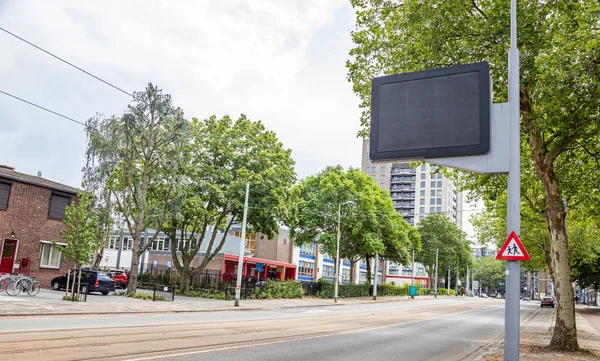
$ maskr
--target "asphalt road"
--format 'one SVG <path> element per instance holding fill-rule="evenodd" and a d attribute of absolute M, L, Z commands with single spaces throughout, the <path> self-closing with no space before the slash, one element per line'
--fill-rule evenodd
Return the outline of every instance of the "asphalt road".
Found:
<path fill-rule="evenodd" d="M 488 299 L 452 298 L 425 301 L 386 303 L 348 306 L 188 314 L 113 316 L 12 317 L 0 320 L 0 353 L 2 360 L 148 360 L 157 359 L 173 361 L 198 360 L 429 360 L 466 360 L 480 348 L 501 337 L 503 331 L 504 301 Z M 523 320 L 540 306 L 536 303 L 523 302 L 521 316 Z"/>

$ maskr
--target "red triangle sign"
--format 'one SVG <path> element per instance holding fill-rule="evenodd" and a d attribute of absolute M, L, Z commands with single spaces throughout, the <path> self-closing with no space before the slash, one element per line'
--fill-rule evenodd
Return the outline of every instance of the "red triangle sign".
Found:
<path fill-rule="evenodd" d="M 513 230 L 496 256 L 497 261 L 498 260 L 523 261 L 527 261 L 531 259 L 524 247 L 516 233 Z"/>

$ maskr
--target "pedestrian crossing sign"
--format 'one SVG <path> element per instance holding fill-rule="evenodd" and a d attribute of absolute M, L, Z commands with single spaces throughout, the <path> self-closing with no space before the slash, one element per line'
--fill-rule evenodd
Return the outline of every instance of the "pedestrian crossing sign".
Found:
<path fill-rule="evenodd" d="M 527 261 L 531 259 L 524 247 L 516 233 L 512 231 L 502 247 L 499 251 L 496 257 L 497 260 L 522 261 Z"/>

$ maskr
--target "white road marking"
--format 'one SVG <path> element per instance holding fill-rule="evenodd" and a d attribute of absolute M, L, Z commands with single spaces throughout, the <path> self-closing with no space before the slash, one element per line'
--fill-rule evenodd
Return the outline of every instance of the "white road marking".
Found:
<path fill-rule="evenodd" d="M 483 308 L 442 315 L 425 319 L 405 322 L 395 324 L 379 326 L 356 330 L 344 331 L 322 335 L 298 337 L 294 338 L 274 341 L 260 342 L 246 345 L 230 346 L 204 350 L 194 351 L 164 355 L 154 356 L 124 360 L 127 361 L 136 361 L 153 360 L 166 358 L 214 352 L 247 348 L 253 347 L 270 345 L 291 342 L 323 338 L 328 337 L 345 335 L 373 331 L 394 327 L 401 326 L 448 317 L 475 311 L 483 310 L 496 307 L 497 306 L 489 306 Z"/>

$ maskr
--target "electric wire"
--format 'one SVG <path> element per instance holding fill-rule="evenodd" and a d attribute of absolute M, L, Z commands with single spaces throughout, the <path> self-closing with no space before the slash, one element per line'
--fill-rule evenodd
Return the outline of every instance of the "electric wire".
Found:
<path fill-rule="evenodd" d="M 82 126 L 87 127 L 88 126 L 84 123 L 67 116 L 49 109 L 37 104 L 24 99 L 4 91 L 0 90 L 0 93 L 25 103 L 32 106 L 36 107 L 50 113 L 68 120 L 75 123 L 82 125 Z"/>
<path fill-rule="evenodd" d="M 10 35 L 45 53 L 70 66 L 90 76 L 119 91 L 132 97 L 134 95 L 113 84 L 85 70 L 64 59 L 60 57 L 21 37 L 1 27 L 0 26 L 0 30 L 1 30 Z"/>

